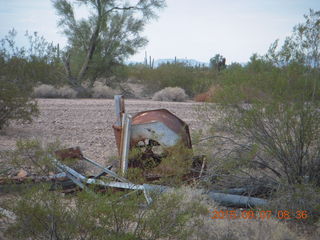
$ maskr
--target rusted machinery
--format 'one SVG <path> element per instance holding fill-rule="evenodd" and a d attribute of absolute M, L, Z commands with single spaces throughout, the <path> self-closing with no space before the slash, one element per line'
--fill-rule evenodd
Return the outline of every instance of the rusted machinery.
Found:
<path fill-rule="evenodd" d="M 120 166 L 122 173 L 126 173 L 129 167 L 138 167 L 143 168 L 145 162 L 152 160 L 154 168 L 161 164 L 162 159 L 169 157 L 172 152 L 177 148 L 181 149 L 182 148 L 192 150 L 192 145 L 188 125 L 182 120 L 166 109 L 157 109 L 140 112 L 132 116 L 125 112 L 125 106 L 123 97 L 120 95 L 116 95 L 115 98 L 116 122 L 113 126 L 117 146 L 120 159 Z M 199 177 L 202 175 L 205 168 L 205 162 L 203 157 L 195 157 L 188 155 L 192 160 L 189 171 L 184 178 L 191 177 Z M 134 149 L 140 149 L 141 153 L 139 159 L 135 158 L 130 158 L 129 153 Z M 150 176 L 150 172 L 143 172 L 150 177 L 145 180 L 156 179 L 162 176 Z M 181 161 L 187 161 L 187 159 L 181 159 Z M 192 155 L 192 151 L 188 152 Z"/>

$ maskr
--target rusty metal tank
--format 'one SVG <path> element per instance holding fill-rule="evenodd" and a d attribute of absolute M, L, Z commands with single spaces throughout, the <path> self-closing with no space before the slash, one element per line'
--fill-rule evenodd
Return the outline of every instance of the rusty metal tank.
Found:
<path fill-rule="evenodd" d="M 132 118 L 131 135 L 130 146 L 136 146 L 139 142 L 147 140 L 151 140 L 159 144 L 164 147 L 170 147 L 174 146 L 179 143 L 183 144 L 188 148 L 192 148 L 191 140 L 188 126 L 185 122 L 169 111 L 165 109 L 156 109 L 154 110 L 150 110 L 137 113 Z M 115 135 L 116 139 L 117 147 L 120 153 L 120 147 L 121 131 L 122 127 L 114 125 Z"/>

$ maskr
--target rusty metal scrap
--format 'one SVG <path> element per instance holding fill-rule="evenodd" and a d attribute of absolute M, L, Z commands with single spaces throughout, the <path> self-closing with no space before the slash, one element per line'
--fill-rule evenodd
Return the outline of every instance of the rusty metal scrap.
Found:
<path fill-rule="evenodd" d="M 191 140 L 188 125 L 183 121 L 172 113 L 165 109 L 157 109 L 136 113 L 132 118 L 132 124 L 130 144 L 131 147 L 135 146 L 141 141 L 145 141 L 147 138 L 154 141 L 165 147 L 171 147 L 181 142 L 188 148 L 192 148 Z M 112 126 L 114 129 L 116 142 L 119 153 L 121 152 L 121 137 L 122 127 L 116 124 Z"/>
<path fill-rule="evenodd" d="M 148 159 L 152 159 L 155 163 L 154 166 L 159 165 L 164 157 L 166 157 L 170 149 L 177 146 L 192 150 L 192 144 L 188 125 L 178 117 L 166 109 L 157 109 L 140 112 L 132 116 L 125 112 L 124 98 L 120 95 L 115 95 L 115 101 L 116 121 L 113 126 L 117 148 L 120 158 L 120 167 L 123 174 L 127 172 L 128 167 L 137 167 L 145 170 L 143 166 L 145 165 L 144 162 L 148 162 Z M 205 161 L 203 157 L 200 165 L 194 163 L 198 163 L 198 159 L 193 163 L 191 167 L 196 166 L 196 171 L 193 171 L 193 177 L 199 177 L 202 175 L 205 168 Z M 128 159 L 129 151 L 134 148 L 139 148 L 144 150 L 141 159 L 136 159 L 132 160 Z M 157 179 L 162 176 L 147 176 L 151 173 L 143 173 L 146 178 L 146 180 Z M 163 151 L 162 153 L 156 153 L 153 148 L 159 146 L 160 146 Z M 194 173 L 198 171 L 198 175 Z"/>
<path fill-rule="evenodd" d="M 187 149 L 192 161 L 186 173 L 181 176 L 182 180 L 187 182 L 201 177 L 204 173 L 206 169 L 206 165 L 205 156 L 193 156 L 192 149 L 192 145 L 188 126 L 185 122 L 169 111 L 165 109 L 159 109 L 140 112 L 132 116 L 125 112 L 124 98 L 120 95 L 115 95 L 115 101 L 116 121 L 113 127 L 120 160 L 121 175 L 125 175 L 129 167 L 137 167 L 144 170 L 143 164 L 135 164 L 134 160 L 130 162 L 129 153 L 134 147 L 144 147 L 143 157 L 138 161 L 143 161 L 151 157 L 158 165 L 151 168 L 155 169 L 159 165 L 165 156 L 154 152 L 153 147 L 161 146 L 165 149 L 177 150 L 177 146 L 183 147 L 183 150 Z M 112 166 L 105 167 L 98 163 L 84 156 L 79 147 L 64 149 L 55 152 L 55 156 L 50 156 L 53 164 L 60 173 L 50 176 L 39 177 L 35 176 L 30 177 L 26 171 L 20 170 L 17 175 L 11 178 L 0 178 L 0 184 L 15 183 L 21 183 L 26 180 L 35 182 L 42 181 L 52 181 L 61 185 L 64 192 L 80 190 L 79 188 L 91 191 L 88 186 L 93 185 L 101 191 L 111 187 L 112 188 L 132 191 L 125 195 L 131 194 L 136 191 L 142 191 L 148 204 L 152 203 L 151 193 L 162 193 L 173 188 L 167 186 L 147 184 L 135 184 L 111 170 Z M 247 207 L 267 205 L 267 201 L 263 199 L 234 195 L 216 191 L 208 191 L 208 196 L 222 205 L 229 206 Z M 88 177 L 77 171 L 64 163 L 66 159 L 75 161 L 79 160 L 87 162 L 92 166 L 99 169 L 100 173 L 92 177 Z M 147 181 L 156 180 L 162 176 L 155 176 L 153 171 L 143 171 L 144 176 Z M 9 217 L 11 217 L 10 213 L 5 210 L 0 208 L 0 213 L 4 213 Z M 170 164 L 170 168 L 178 168 L 175 164 Z M 187 159 L 183 158 L 179 161 L 187 161 Z M 168 168 L 164 169 L 168 172 Z"/>
<path fill-rule="evenodd" d="M 165 109 L 157 109 L 155 110 L 151 110 L 138 113 L 132 117 L 132 140 L 131 138 L 132 145 L 136 145 L 139 141 L 143 141 L 146 139 L 151 139 L 157 142 L 161 145 L 166 147 L 170 147 L 176 145 L 181 141 L 187 148 L 192 148 L 191 140 L 189 132 L 189 128 L 187 124 L 179 118 L 167 110 Z"/>

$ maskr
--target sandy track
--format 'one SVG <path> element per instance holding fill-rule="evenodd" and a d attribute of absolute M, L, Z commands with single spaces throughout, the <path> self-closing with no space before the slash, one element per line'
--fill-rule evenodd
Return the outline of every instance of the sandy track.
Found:
<path fill-rule="evenodd" d="M 74 99 L 70 100 L 62 99 L 38 99 L 40 111 L 40 116 L 34 120 L 32 124 L 13 124 L 0 133 L 0 151 L 10 149 L 14 149 L 17 139 L 37 138 L 45 142 L 51 142 L 57 139 L 66 147 L 70 147 L 79 146 L 87 157 L 96 160 L 105 165 L 109 156 L 116 155 L 116 148 L 112 126 L 115 120 L 114 105 L 114 100 L 96 99 Z M 195 109 L 199 103 L 185 102 L 187 103 L 163 102 L 158 102 L 146 100 L 126 100 L 126 111 L 130 113 L 135 113 L 140 111 L 161 108 L 165 108 L 175 114 L 189 124 L 191 132 L 201 127 Z"/>

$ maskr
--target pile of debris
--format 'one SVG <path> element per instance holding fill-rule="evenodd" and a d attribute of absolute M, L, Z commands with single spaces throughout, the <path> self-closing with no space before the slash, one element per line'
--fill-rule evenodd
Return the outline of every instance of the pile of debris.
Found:
<path fill-rule="evenodd" d="M 112 166 L 104 166 L 84 156 L 79 148 L 71 148 L 60 150 L 55 152 L 55 156 L 51 156 L 51 160 L 59 173 L 48 176 L 37 177 L 39 176 L 28 177 L 26 172 L 21 171 L 17 176 L 9 179 L 0 179 L 0 185 L 13 184 L 19 184 L 25 182 L 53 181 L 57 184 L 61 185 L 63 191 L 68 192 L 75 191 L 79 189 L 90 190 L 89 186 L 94 184 L 96 191 L 103 191 L 109 188 L 120 189 L 130 191 L 142 191 L 148 205 L 153 201 L 151 197 L 153 193 L 161 193 L 173 187 L 165 186 L 153 183 L 160 179 L 169 175 L 174 175 L 174 171 L 169 171 L 167 166 L 164 168 L 165 159 L 169 159 L 174 152 L 180 153 L 179 149 L 186 150 L 190 157 L 180 158 L 177 160 L 184 163 L 187 167 L 181 176 L 183 181 L 189 183 L 194 182 L 204 176 L 206 168 L 206 163 L 205 156 L 193 156 L 192 151 L 192 145 L 188 125 L 182 120 L 167 110 L 163 109 L 150 110 L 137 113 L 133 116 L 125 112 L 124 98 L 120 95 L 115 95 L 116 122 L 113 126 L 116 145 L 118 150 L 120 167 L 118 173 L 112 170 Z M 262 199 L 211 191 L 206 193 L 213 199 L 223 205 L 228 206 L 248 207 L 266 205 L 266 201 Z M 99 173 L 94 176 L 86 176 L 65 163 L 66 160 L 79 161 L 84 161 L 92 167 L 98 169 Z M 137 168 L 141 170 L 143 179 L 147 183 L 141 184 L 136 184 L 123 177 L 131 168 Z M 133 157 L 129 154 L 138 150 L 139 154 Z M 175 170 L 179 170 L 177 165 L 172 164 L 171 169 Z"/>

